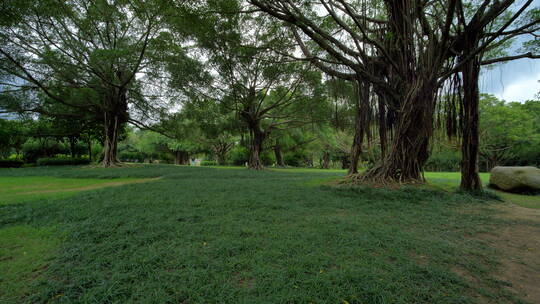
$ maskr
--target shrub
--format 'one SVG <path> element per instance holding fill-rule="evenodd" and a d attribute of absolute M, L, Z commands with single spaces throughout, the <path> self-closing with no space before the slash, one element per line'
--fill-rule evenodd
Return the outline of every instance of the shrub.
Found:
<path fill-rule="evenodd" d="M 88 164 L 90 163 L 89 159 L 85 158 L 74 158 L 62 157 L 59 157 L 55 158 L 41 158 L 37 160 L 37 165 L 40 166 L 54 166 L 73 165 L 81 165 Z"/>
<path fill-rule="evenodd" d="M 284 158 L 285 163 L 289 166 L 296 167 L 302 167 L 306 165 L 306 162 L 307 154 L 303 151 L 298 150 L 293 152 L 285 153 Z"/>
<path fill-rule="evenodd" d="M 216 166 L 219 164 L 215 161 L 214 161 L 204 160 L 206 161 L 202 161 L 200 165 L 203 166 Z"/>
<path fill-rule="evenodd" d="M 234 165 L 239 166 L 243 166 L 248 162 L 249 156 L 249 152 L 245 147 L 238 145 L 233 148 L 230 152 L 228 158 L 229 156 L 229 163 L 231 163 Z"/>
<path fill-rule="evenodd" d="M 121 151 L 118 156 L 119 160 L 125 162 L 127 161 L 132 162 L 144 162 L 144 161 L 147 157 L 143 153 L 134 151 Z"/>
<path fill-rule="evenodd" d="M 46 157 L 58 154 L 69 154 L 70 152 L 68 147 L 64 144 L 57 141 L 53 139 L 47 138 L 38 139 L 30 138 L 23 144 L 22 149 L 25 161 L 31 163 L 36 162 L 38 158 Z"/>
<path fill-rule="evenodd" d="M 459 171 L 460 165 L 460 156 L 459 151 L 447 149 L 446 150 L 438 151 L 433 152 L 430 156 L 424 167 L 425 171 L 447 171 L 454 172 Z"/>
<path fill-rule="evenodd" d="M 25 163 L 21 160 L 13 159 L 2 159 L 4 160 L 0 160 L 0 168 L 19 168 L 23 166 L 24 164 Z"/>

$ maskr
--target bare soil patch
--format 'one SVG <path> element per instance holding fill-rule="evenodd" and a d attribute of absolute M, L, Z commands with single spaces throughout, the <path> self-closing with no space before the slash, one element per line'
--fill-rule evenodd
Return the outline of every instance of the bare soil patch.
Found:
<path fill-rule="evenodd" d="M 485 237 L 491 244 L 501 252 L 504 257 L 501 262 L 501 271 L 496 276 L 502 280 L 507 281 L 512 284 L 508 288 L 523 299 L 531 303 L 540 303 L 540 210 L 521 207 L 513 204 L 506 204 L 495 207 L 503 212 L 501 216 L 513 221 L 512 225 L 503 228 L 495 235 Z"/>
<path fill-rule="evenodd" d="M 528 303 L 540 303 L 540 210 L 521 207 L 514 204 L 498 204 L 492 207 L 501 213 L 497 215 L 504 219 L 511 221 L 511 225 L 505 225 L 498 230 L 485 234 L 480 235 L 480 239 L 488 243 L 491 247 L 495 249 L 500 257 L 500 265 L 494 275 L 496 279 L 510 283 L 506 288 L 518 297 Z M 475 280 L 471 280 L 468 275 L 455 271 L 463 277 L 474 283 Z"/>

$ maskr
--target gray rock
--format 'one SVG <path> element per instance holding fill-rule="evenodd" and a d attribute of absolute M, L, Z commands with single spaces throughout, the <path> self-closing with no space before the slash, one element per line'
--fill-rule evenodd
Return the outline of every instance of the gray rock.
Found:
<path fill-rule="evenodd" d="M 540 191 L 540 169 L 531 166 L 519 167 L 509 167 L 497 166 L 491 170 L 490 179 L 490 184 L 502 190 L 509 191 L 521 191 L 525 190 Z"/>

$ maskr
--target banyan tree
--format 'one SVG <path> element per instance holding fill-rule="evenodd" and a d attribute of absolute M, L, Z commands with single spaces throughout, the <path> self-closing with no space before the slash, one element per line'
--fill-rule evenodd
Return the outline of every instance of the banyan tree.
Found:
<path fill-rule="evenodd" d="M 289 27 L 303 55 L 291 54 L 298 59 L 309 61 L 329 75 L 357 83 L 358 95 L 357 127 L 352 156 L 354 161 L 361 148 L 363 135 L 368 133 L 375 113 L 383 157 L 375 167 L 355 177 L 365 181 L 385 183 L 392 182 L 423 182 L 423 167 L 429 156 L 429 146 L 434 127 L 434 119 L 438 103 L 449 98 L 438 98 L 445 92 L 453 92 L 459 101 L 446 108 L 459 115 L 446 127 L 456 127 L 462 136 L 462 188 L 468 190 L 481 189 L 477 169 L 478 139 L 478 78 L 481 65 L 527 57 L 535 59 L 539 56 L 527 53 L 484 60 L 486 54 L 497 55 L 494 50 L 516 36 L 538 32 L 538 11 L 530 8 L 532 1 L 526 1 L 515 7 L 515 1 L 468 1 L 452 0 L 442 1 L 396 0 L 373 1 L 365 0 L 303 0 L 299 1 L 281 0 L 271 1 L 249 0 L 257 8 L 281 20 Z"/>

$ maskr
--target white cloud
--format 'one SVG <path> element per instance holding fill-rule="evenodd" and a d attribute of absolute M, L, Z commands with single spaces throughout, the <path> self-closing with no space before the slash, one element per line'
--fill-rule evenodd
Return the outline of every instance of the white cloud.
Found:
<path fill-rule="evenodd" d="M 499 92 L 495 94 L 498 98 L 503 99 L 507 101 L 517 101 L 522 102 L 527 100 L 534 99 L 535 95 L 540 91 L 540 71 L 536 75 L 532 75 L 526 78 L 520 78 L 515 80 L 511 82 L 507 85 Z"/>
<path fill-rule="evenodd" d="M 534 99 L 536 94 L 540 92 L 540 64 L 540 60 L 526 59 L 521 59 L 494 66 L 494 67 L 482 69 L 481 79 L 479 84 L 481 92 L 492 94 L 501 99 L 508 101 L 514 101 L 523 102 L 530 99 Z"/>

